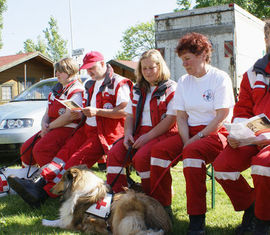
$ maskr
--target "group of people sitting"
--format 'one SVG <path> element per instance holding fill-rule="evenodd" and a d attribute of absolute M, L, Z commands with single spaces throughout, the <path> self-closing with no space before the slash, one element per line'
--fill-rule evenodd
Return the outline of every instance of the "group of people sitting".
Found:
<path fill-rule="evenodd" d="M 116 74 L 110 65 L 106 64 L 101 53 L 94 51 L 86 54 L 80 68 L 72 58 L 65 58 L 54 65 L 58 82 L 48 97 L 48 107 L 41 124 L 41 131 L 27 141 L 22 147 L 22 167 L 38 164 L 41 170 L 34 179 L 26 179 L 14 176 L 8 176 L 8 184 L 28 204 L 37 208 L 49 197 L 56 197 L 49 191 L 61 178 L 64 172 L 69 168 L 76 165 L 85 164 L 90 168 L 100 159 L 107 155 L 107 182 L 115 193 L 128 186 L 125 167 L 131 164 L 140 177 L 143 192 L 151 196 L 160 202 L 171 215 L 172 191 L 172 178 L 168 168 L 175 166 L 179 161 L 183 161 L 183 171 L 186 183 L 187 211 L 190 220 L 187 235 L 205 234 L 206 194 L 206 165 L 213 163 L 217 180 L 228 195 L 236 211 L 244 211 L 242 223 L 236 230 L 236 235 L 252 231 L 256 234 L 268 234 L 270 219 L 270 151 L 270 138 L 247 146 L 241 146 L 237 140 L 229 136 L 224 126 L 224 122 L 240 122 L 262 113 L 270 118 L 270 110 L 267 105 L 270 100 L 269 86 L 270 70 L 270 54 L 266 55 L 244 74 L 237 103 L 235 105 L 231 79 L 228 74 L 210 65 L 211 60 L 212 46 L 208 38 L 201 34 L 192 32 L 185 35 L 180 39 L 176 48 L 176 53 L 181 60 L 187 74 L 179 78 L 177 83 L 170 78 L 170 72 L 160 52 L 154 48 L 141 54 L 136 71 L 136 85 L 127 79 Z M 76 75 L 79 69 L 85 69 L 91 78 L 83 87 Z M 81 107 L 80 111 L 67 109 L 59 100 L 74 100 Z M 241 173 L 250 166 L 254 188 L 249 185 Z"/>

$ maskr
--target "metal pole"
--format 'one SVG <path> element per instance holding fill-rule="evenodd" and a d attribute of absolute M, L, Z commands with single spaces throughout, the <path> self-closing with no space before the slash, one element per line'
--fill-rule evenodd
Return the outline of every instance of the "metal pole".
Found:
<path fill-rule="evenodd" d="M 69 0 L 69 9 L 70 23 L 70 27 L 71 41 L 71 54 L 72 56 L 73 47 L 74 49 L 73 44 L 73 39 L 72 24 L 72 19 L 71 4 L 71 0 Z"/>
<path fill-rule="evenodd" d="M 28 88 L 26 87 L 27 85 L 27 66 L 28 65 L 24 64 L 24 89 Z"/>

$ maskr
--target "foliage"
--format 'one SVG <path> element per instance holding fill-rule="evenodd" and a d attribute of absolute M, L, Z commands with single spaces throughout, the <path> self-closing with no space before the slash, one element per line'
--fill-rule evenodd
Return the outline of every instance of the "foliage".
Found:
<path fill-rule="evenodd" d="M 27 52 L 33 52 L 38 51 L 45 55 L 50 56 L 47 53 L 46 48 L 46 44 L 43 39 L 42 40 L 40 36 L 38 36 L 38 41 L 36 45 L 31 39 L 27 39 L 24 43 L 24 51 Z"/>
<path fill-rule="evenodd" d="M 74 235 L 85 234 L 82 233 L 55 228 L 42 226 L 41 221 L 43 219 L 47 219 L 52 220 L 57 219 L 60 203 L 58 199 L 49 198 L 43 206 L 40 209 L 34 210 L 27 205 L 22 199 L 15 195 L 0 198 L 0 234 L 49 234 Z M 206 216 L 206 231 L 208 235 L 231 235 L 235 234 L 235 229 L 240 223 L 243 212 L 235 212 L 229 199 L 219 184 L 216 182 L 216 204 L 214 209 L 211 208 L 211 180 L 207 180 L 207 208 L 208 210 Z M 186 234 L 189 219 L 186 210 L 185 180 L 183 174 L 183 170 L 182 161 L 178 165 L 171 169 L 173 184 L 173 191 L 174 193 L 172 206 L 174 217 L 173 231 L 172 235 Z M 100 172 L 99 173 L 97 164 L 91 169 L 100 177 L 106 180 L 106 173 Z M 250 170 L 248 170 L 243 173 L 243 177 L 247 178 L 249 183 L 253 182 L 250 175 Z M 133 170 L 132 174 L 132 178 L 139 182 L 139 178 Z"/>
<path fill-rule="evenodd" d="M 199 8 L 213 6 L 228 4 L 233 2 L 257 17 L 261 19 L 268 18 L 270 17 L 270 4 L 269 0 L 195 0 L 195 4 L 194 8 Z M 177 2 L 178 8 L 174 10 L 177 11 L 186 10 L 190 8 L 192 0 L 177 0 Z"/>
<path fill-rule="evenodd" d="M 3 18 L 2 16 L 3 12 L 7 10 L 7 7 L 6 0 L 0 0 L 0 49 L 1 49 L 3 45 L 2 40 L 1 31 L 3 28 Z"/>
<path fill-rule="evenodd" d="M 130 60 L 138 58 L 143 52 L 150 49 L 155 48 L 155 40 L 154 31 L 155 33 L 154 25 L 154 21 L 152 20 L 151 22 L 141 23 L 134 26 L 129 27 L 123 34 L 123 38 L 121 41 L 123 50 L 118 52 L 115 58 L 121 60 Z"/>
<path fill-rule="evenodd" d="M 191 0 L 177 0 L 176 3 L 178 6 L 178 8 L 177 8 L 173 11 L 177 11 L 175 12 L 180 11 L 187 10 L 191 8 Z"/>
<path fill-rule="evenodd" d="M 66 46 L 67 46 L 67 41 L 66 41 L 63 39 L 62 38 L 58 32 L 59 30 L 57 23 L 57 21 L 52 17 L 50 17 L 49 26 L 49 28 L 47 28 L 43 31 L 47 40 L 48 44 L 47 45 L 47 50 L 50 57 L 54 59 L 54 61 L 58 61 L 63 57 L 67 55 L 68 53 Z"/>
<path fill-rule="evenodd" d="M 43 31 L 46 41 L 46 43 L 39 35 L 37 43 L 30 39 L 27 39 L 24 43 L 24 52 L 31 52 L 38 51 L 52 59 L 54 61 L 58 61 L 62 58 L 66 56 L 67 56 L 68 52 L 67 47 L 67 41 L 66 41 L 60 36 L 57 22 L 51 15 L 49 23 L 49 27 L 44 30 Z"/>

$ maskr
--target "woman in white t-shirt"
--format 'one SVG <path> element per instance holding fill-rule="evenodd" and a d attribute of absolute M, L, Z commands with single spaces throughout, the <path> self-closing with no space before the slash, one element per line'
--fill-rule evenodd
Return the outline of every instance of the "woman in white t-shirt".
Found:
<path fill-rule="evenodd" d="M 170 73 L 168 68 L 162 56 L 158 50 L 152 49 L 143 53 L 138 63 L 138 67 L 136 71 L 137 80 L 135 85 L 132 90 L 130 100 L 126 108 L 127 115 L 125 122 L 125 129 L 124 138 L 116 143 L 108 153 L 107 164 L 107 183 L 111 185 L 115 193 L 123 190 L 123 186 L 127 187 L 127 179 L 123 167 L 131 162 L 141 178 L 142 186 L 144 192 L 149 194 L 150 188 L 150 159 L 151 147 L 158 142 L 171 136 L 177 133 L 176 122 L 176 118 L 173 109 L 173 104 L 172 100 L 176 87 L 176 83 L 169 79 Z M 133 149 L 128 157 L 127 152 L 129 148 Z M 117 174 L 121 172 L 119 176 Z"/>
<path fill-rule="evenodd" d="M 230 111 L 234 104 L 233 92 L 230 77 L 224 72 L 211 66 L 210 62 L 212 47 L 210 42 L 204 35 L 196 33 L 189 33 L 182 37 L 179 41 L 176 52 L 183 62 L 183 66 L 186 70 L 187 74 L 179 78 L 174 100 L 174 108 L 177 112 L 178 134 L 165 140 L 157 145 L 153 146 L 151 154 L 151 195 L 158 200 L 166 207 L 170 207 L 171 203 L 171 176 L 168 171 L 159 183 L 160 176 L 171 163 L 176 164 L 178 160 L 183 160 L 183 170 L 186 182 L 187 210 L 190 220 L 189 230 L 187 234 L 205 234 L 206 193 L 206 165 L 213 162 L 219 153 L 223 150 L 226 145 L 226 139 L 227 133 L 223 125 L 224 121 L 228 119 Z"/>

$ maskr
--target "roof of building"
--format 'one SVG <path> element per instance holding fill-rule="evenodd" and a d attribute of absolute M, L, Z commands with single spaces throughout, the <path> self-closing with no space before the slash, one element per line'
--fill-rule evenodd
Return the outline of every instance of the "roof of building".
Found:
<path fill-rule="evenodd" d="M 138 62 L 123 60 L 111 60 L 107 63 L 115 65 L 130 71 L 133 72 L 134 72 L 134 71 L 137 67 Z"/>
<path fill-rule="evenodd" d="M 13 55 L 5 56 L 1 56 L 0 59 L 0 72 L 4 71 L 15 66 L 25 62 L 31 59 L 35 59 L 49 65 L 53 65 L 53 61 L 41 53 L 39 52 L 30 52 L 28 53 L 24 53 Z"/>

